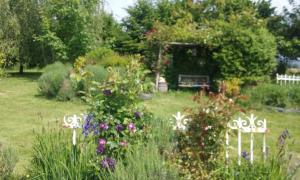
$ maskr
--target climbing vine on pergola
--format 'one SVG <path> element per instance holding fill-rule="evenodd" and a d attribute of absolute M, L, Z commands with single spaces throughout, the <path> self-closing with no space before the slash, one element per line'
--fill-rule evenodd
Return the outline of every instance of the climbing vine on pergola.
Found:
<path fill-rule="evenodd" d="M 224 79 L 231 78 L 258 77 L 267 75 L 272 73 L 276 64 L 275 56 L 276 54 L 276 44 L 274 36 L 271 34 L 259 20 L 247 23 L 240 23 L 242 17 L 238 17 L 228 22 L 219 20 L 215 20 L 208 23 L 199 24 L 189 19 L 179 19 L 176 24 L 169 26 L 158 22 L 154 24 L 154 29 L 146 35 L 149 44 L 153 46 L 159 47 L 156 64 L 156 85 L 158 85 L 158 79 L 165 66 L 162 62 L 164 51 L 168 49 L 167 47 L 171 45 L 180 45 L 184 46 L 189 45 L 196 45 L 207 48 L 211 54 L 209 61 L 213 62 L 218 64 L 218 77 Z"/>

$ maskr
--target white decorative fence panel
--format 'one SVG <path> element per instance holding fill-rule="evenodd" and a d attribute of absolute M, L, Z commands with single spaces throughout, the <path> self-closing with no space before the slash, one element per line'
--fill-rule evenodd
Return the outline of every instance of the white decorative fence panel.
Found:
<path fill-rule="evenodd" d="M 276 74 L 276 78 L 277 84 L 283 85 L 284 84 L 296 84 L 300 83 L 300 76 L 292 75 L 285 75 L 287 74 L 282 75 Z"/>
<path fill-rule="evenodd" d="M 238 162 L 239 166 L 241 164 L 242 150 L 242 133 L 249 133 L 250 135 L 250 162 L 253 163 L 254 159 L 254 134 L 257 133 L 262 133 L 263 135 L 263 153 L 264 159 L 265 161 L 267 157 L 266 146 L 266 142 L 267 124 L 266 119 L 260 120 L 252 114 L 248 117 L 246 117 L 243 120 L 240 116 L 239 118 L 228 123 L 227 127 L 228 127 L 227 131 L 226 132 L 226 153 L 225 155 L 227 163 L 229 159 L 229 131 L 237 131 L 238 133 L 238 138 L 237 136 L 238 142 Z"/>

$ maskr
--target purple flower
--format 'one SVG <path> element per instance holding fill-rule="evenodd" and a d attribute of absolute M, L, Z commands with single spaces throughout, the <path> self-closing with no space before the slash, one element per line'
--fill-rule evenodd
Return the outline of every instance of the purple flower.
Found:
<path fill-rule="evenodd" d="M 106 130 L 109 128 L 108 124 L 103 122 L 104 123 L 100 123 L 99 127 L 101 128 L 99 129 Z"/>
<path fill-rule="evenodd" d="M 243 151 L 241 155 L 244 159 L 249 160 L 250 158 L 249 157 L 249 153 L 248 153 L 245 151 Z"/>
<path fill-rule="evenodd" d="M 94 136 L 95 135 L 99 135 L 99 131 L 97 127 L 98 127 L 98 124 L 97 123 L 93 125 Z"/>
<path fill-rule="evenodd" d="M 141 113 L 137 111 L 133 113 L 135 114 L 134 115 L 136 119 L 140 119 L 141 117 Z"/>
<path fill-rule="evenodd" d="M 97 150 L 97 153 L 101 153 L 100 154 L 104 153 L 105 149 L 106 140 L 101 138 L 102 139 L 99 139 Z"/>
<path fill-rule="evenodd" d="M 101 145 L 105 145 L 106 144 L 106 140 L 101 138 L 101 140 L 100 138 L 98 144 Z"/>
<path fill-rule="evenodd" d="M 104 91 L 103 89 L 103 94 L 106 96 L 110 96 L 112 94 L 111 90 L 107 89 L 105 89 Z"/>
<path fill-rule="evenodd" d="M 121 132 L 124 128 L 122 124 L 117 124 L 115 127 L 116 131 L 120 132 L 120 130 Z"/>
<path fill-rule="evenodd" d="M 84 121 L 83 128 L 81 129 L 83 129 L 82 133 L 86 136 L 88 136 L 90 129 L 92 125 L 91 126 L 91 122 L 94 116 L 91 112 L 88 116 L 85 116 Z"/>
<path fill-rule="evenodd" d="M 103 168 L 107 168 L 114 169 L 116 163 L 114 159 L 107 157 L 105 157 L 101 162 L 102 169 Z"/>
<path fill-rule="evenodd" d="M 128 126 L 128 130 L 131 132 L 135 132 L 136 128 L 134 124 L 135 123 L 129 123 Z"/>
<path fill-rule="evenodd" d="M 105 149 L 105 146 L 100 144 L 99 144 L 97 148 L 97 153 L 101 153 L 100 154 L 104 153 Z"/>

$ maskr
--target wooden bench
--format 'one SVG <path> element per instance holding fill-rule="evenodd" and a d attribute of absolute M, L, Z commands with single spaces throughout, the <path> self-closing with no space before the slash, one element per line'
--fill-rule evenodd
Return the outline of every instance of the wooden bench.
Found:
<path fill-rule="evenodd" d="M 178 86 L 181 87 L 188 87 L 192 88 L 194 87 L 209 88 L 209 76 L 203 75 L 187 75 L 179 74 L 178 79 Z"/>

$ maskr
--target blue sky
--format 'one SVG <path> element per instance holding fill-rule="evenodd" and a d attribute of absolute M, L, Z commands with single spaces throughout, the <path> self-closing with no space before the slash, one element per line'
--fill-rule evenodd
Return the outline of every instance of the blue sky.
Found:
<path fill-rule="evenodd" d="M 120 20 L 127 15 L 125 8 L 132 5 L 137 1 L 135 0 L 106 0 L 105 7 L 107 11 L 112 12 L 117 20 Z M 273 6 L 277 7 L 278 12 L 281 12 L 282 7 L 284 6 L 288 6 L 288 0 L 272 0 L 272 2 Z M 300 0 L 295 0 L 298 1 L 300 2 Z"/>

